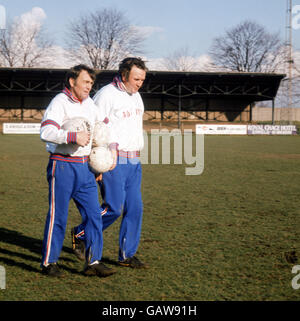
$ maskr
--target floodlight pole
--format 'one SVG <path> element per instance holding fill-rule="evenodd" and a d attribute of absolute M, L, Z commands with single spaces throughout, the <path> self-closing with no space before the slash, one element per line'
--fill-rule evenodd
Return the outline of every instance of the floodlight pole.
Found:
<path fill-rule="evenodd" d="M 286 46 L 287 44 L 287 54 L 288 74 L 288 113 L 287 111 L 288 119 L 287 118 L 289 124 L 290 122 L 290 116 L 292 104 L 292 70 L 293 66 L 292 47 L 292 0 L 287 0 L 287 19 L 286 17 L 287 23 L 287 28 L 286 33 L 287 31 L 286 37 L 287 41 Z"/>
<path fill-rule="evenodd" d="M 289 101 L 288 106 L 290 109 L 292 102 L 292 66 L 293 62 L 292 55 L 292 17 L 292 0 L 290 0 L 289 7 L 289 54 L 288 60 L 289 72 Z"/>

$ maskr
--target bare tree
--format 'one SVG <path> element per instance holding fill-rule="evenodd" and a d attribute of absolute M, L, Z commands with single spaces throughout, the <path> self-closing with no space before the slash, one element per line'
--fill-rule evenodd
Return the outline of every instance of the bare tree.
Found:
<path fill-rule="evenodd" d="M 128 55 L 133 55 L 142 54 L 141 45 L 144 40 L 144 36 L 131 26 L 123 13 L 115 9 L 103 9 L 82 16 L 78 19 L 70 23 L 68 27 L 68 43 L 71 53 L 74 58 L 84 62 L 92 67 L 96 69 L 112 69 L 117 66 L 121 59 Z"/>
<path fill-rule="evenodd" d="M 160 63 L 159 63 L 158 67 L 163 70 L 174 71 L 188 72 L 189 71 L 213 71 L 213 65 L 211 59 L 208 55 L 204 55 L 198 56 L 191 54 L 188 47 L 183 47 L 176 50 L 171 54 L 161 59 Z"/>
<path fill-rule="evenodd" d="M 262 26 L 254 22 L 247 20 L 232 28 L 225 32 L 225 35 L 218 37 L 214 39 L 210 50 L 210 54 L 213 59 L 215 64 L 228 70 L 243 72 L 274 72 L 284 60 L 284 54 L 282 51 L 282 45 L 278 33 L 271 34 Z"/>
<path fill-rule="evenodd" d="M 48 58 L 48 49 L 52 47 L 52 42 L 42 27 L 40 22 L 27 19 L 16 17 L 13 21 L 8 21 L 5 29 L 0 32 L 0 61 L 2 66 L 17 67 L 32 67 L 39 66 L 45 62 Z"/>
<path fill-rule="evenodd" d="M 175 50 L 172 54 L 168 56 L 163 59 L 163 64 L 166 69 L 170 71 L 190 71 L 195 70 L 195 58 L 189 53 L 189 49 L 186 47 L 182 47 L 182 48 Z"/>

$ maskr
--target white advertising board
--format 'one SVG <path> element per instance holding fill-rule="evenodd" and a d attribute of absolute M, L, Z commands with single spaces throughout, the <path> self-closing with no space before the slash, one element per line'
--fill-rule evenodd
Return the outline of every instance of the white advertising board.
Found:
<path fill-rule="evenodd" d="M 3 123 L 3 134 L 39 134 L 40 132 L 40 123 Z"/>
<path fill-rule="evenodd" d="M 196 127 L 196 134 L 209 134 L 218 135 L 222 134 L 235 135 L 246 135 L 247 133 L 247 125 L 235 125 L 215 124 L 197 124 Z"/>
<path fill-rule="evenodd" d="M 256 135 L 292 135 L 297 134 L 297 129 L 295 125 L 270 125 L 264 124 L 266 125 L 248 125 L 248 134 L 251 135 L 251 134 Z"/>

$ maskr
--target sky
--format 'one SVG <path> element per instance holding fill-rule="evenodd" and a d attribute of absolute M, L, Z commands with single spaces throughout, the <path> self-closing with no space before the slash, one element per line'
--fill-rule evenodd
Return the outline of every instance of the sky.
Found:
<path fill-rule="evenodd" d="M 186 48 L 191 55 L 199 56 L 208 54 L 211 45 L 214 38 L 223 35 L 225 31 L 248 19 L 256 22 L 266 27 L 269 32 L 274 33 L 278 32 L 282 40 L 285 41 L 286 27 L 287 0 L 155 0 L 83 0 L 0 0 L 0 5 L 4 6 L 7 18 L 13 18 L 30 11 L 36 6 L 44 10 L 43 25 L 50 33 L 58 45 L 63 47 L 65 42 L 65 33 L 68 22 L 77 18 L 82 14 L 105 8 L 115 8 L 123 12 L 132 24 L 141 28 L 146 31 L 148 36 L 144 44 L 145 57 L 155 59 L 169 56 L 177 50 Z M 293 28 L 293 45 L 295 50 L 300 50 L 300 29 Z M 294 21 L 299 21 L 300 28 L 300 0 L 293 0 L 293 9 L 299 9 L 299 20 L 297 12 L 293 14 Z"/>

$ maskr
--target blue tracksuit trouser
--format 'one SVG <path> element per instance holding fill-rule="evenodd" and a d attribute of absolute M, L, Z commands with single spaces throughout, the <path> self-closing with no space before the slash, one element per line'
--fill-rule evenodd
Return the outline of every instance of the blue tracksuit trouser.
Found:
<path fill-rule="evenodd" d="M 119 260 L 122 261 L 133 256 L 137 251 L 140 240 L 142 222 L 143 210 L 141 191 L 141 184 L 142 170 L 139 158 L 134 158 L 130 159 L 118 156 L 118 163 L 114 170 L 103 173 L 102 181 L 99 184 L 103 202 L 101 206 L 102 225 L 103 231 L 114 222 L 123 214 L 119 234 Z M 86 224 L 83 216 L 83 222 L 75 228 L 75 235 L 81 239 L 85 239 L 86 235 Z"/>
<path fill-rule="evenodd" d="M 94 175 L 90 170 L 88 166 L 87 159 L 83 161 L 83 157 L 73 157 L 75 158 L 57 156 L 59 160 L 50 158 L 47 170 L 47 177 L 49 185 L 49 208 L 45 224 L 44 237 L 42 249 L 42 265 L 46 265 L 50 263 L 54 263 L 58 261 L 63 244 L 67 222 L 69 203 L 72 198 L 74 200 L 80 213 L 85 221 L 85 241 L 87 261 L 91 263 L 96 260 L 101 260 L 103 244 L 102 231 L 102 218 L 99 214 L 100 210 L 100 206 L 98 196 L 98 190 Z"/>

